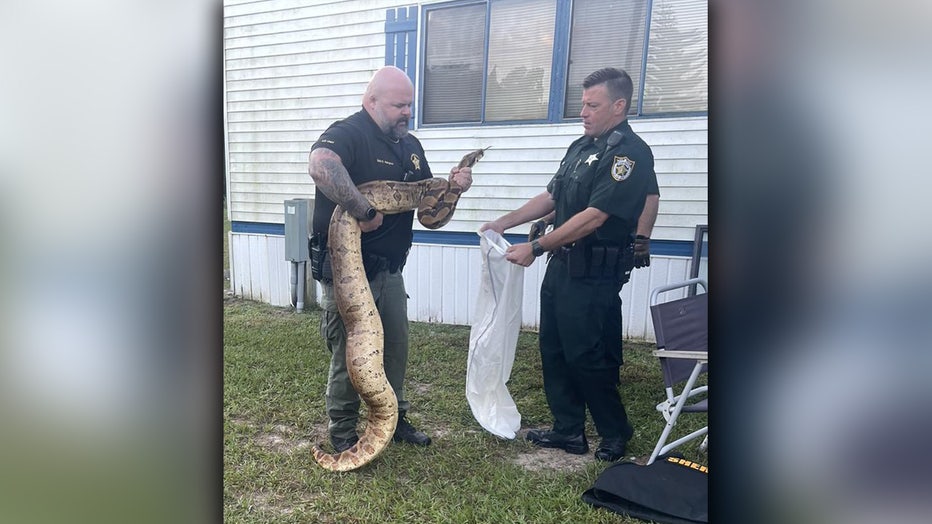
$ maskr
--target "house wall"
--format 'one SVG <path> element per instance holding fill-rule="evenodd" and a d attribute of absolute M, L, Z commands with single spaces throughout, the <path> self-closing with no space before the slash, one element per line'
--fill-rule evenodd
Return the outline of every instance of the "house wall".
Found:
<path fill-rule="evenodd" d="M 406 5 L 397 1 L 298 1 L 276 0 L 253 2 L 224 0 L 224 64 L 228 150 L 229 210 L 232 222 L 283 223 L 283 201 L 290 198 L 313 197 L 313 184 L 307 173 L 307 156 L 311 145 L 329 124 L 358 110 L 366 84 L 374 71 L 385 63 L 385 13 L 387 8 Z"/>
<path fill-rule="evenodd" d="M 471 325 L 482 274 L 481 250 L 477 247 L 415 244 L 404 271 L 405 283 L 410 298 L 408 304 L 409 318 L 421 321 L 450 324 Z M 660 285 L 689 279 L 689 260 L 682 257 L 652 257 L 651 267 L 633 270 L 631 281 L 624 286 L 621 293 L 624 337 L 629 338 L 644 338 L 653 340 L 653 331 L 647 307 L 650 290 Z M 522 306 L 522 325 L 526 328 L 536 329 L 539 323 L 539 292 L 546 268 L 546 257 L 540 257 L 524 271 L 524 300 Z M 669 297 L 674 298 L 684 294 L 670 292 Z"/>
<path fill-rule="evenodd" d="M 394 1 L 273 1 L 247 2 L 224 0 L 224 77 L 229 217 L 233 223 L 230 248 L 232 289 L 240 296 L 283 306 L 290 305 L 290 267 L 284 259 L 283 200 L 314 197 L 314 185 L 307 173 L 307 156 L 312 144 L 330 123 L 359 110 L 365 86 L 374 71 L 385 64 L 386 9 L 414 4 Z M 582 133 L 579 122 L 555 124 L 442 127 L 413 129 L 424 145 L 434 174 L 446 173 L 466 153 L 480 147 L 493 146 L 474 168 L 474 186 L 462 197 L 454 218 L 441 232 L 428 232 L 415 221 L 415 242 L 404 274 L 411 298 L 408 315 L 412 320 L 458 324 L 470 324 L 480 275 L 477 230 L 481 224 L 515 208 L 545 188 L 569 144 Z M 637 270 L 622 292 L 626 336 L 652 338 L 646 298 L 651 287 L 687 278 L 689 271 L 688 245 L 694 238 L 696 224 L 707 224 L 708 118 L 704 117 L 632 119 L 631 125 L 653 148 L 662 202 L 653 234 L 654 255 L 650 267 Z M 537 296 L 544 265 L 540 259 L 526 271 L 524 321 L 527 327 L 537 326 Z M 527 224 L 508 231 L 519 236 L 527 233 Z"/>
<path fill-rule="evenodd" d="M 408 316 L 409 320 L 471 326 L 474 319 L 474 310 L 482 276 L 481 252 L 478 246 L 469 246 L 414 243 L 403 274 L 408 295 Z M 284 307 L 291 306 L 290 263 L 284 259 L 284 237 L 280 235 L 254 234 L 231 234 L 231 250 L 234 262 L 231 267 L 231 280 L 235 295 Z M 653 330 L 647 308 L 650 290 L 660 285 L 689 279 L 690 259 L 683 257 L 653 256 L 650 268 L 633 270 L 631 280 L 621 291 L 624 337 L 654 340 Z M 545 257 L 541 257 L 525 270 L 522 327 L 535 330 L 539 323 L 539 290 L 546 268 Z M 314 303 L 319 299 L 319 289 L 314 281 L 307 278 L 307 302 Z M 670 292 L 669 297 L 676 298 L 684 294 Z"/>

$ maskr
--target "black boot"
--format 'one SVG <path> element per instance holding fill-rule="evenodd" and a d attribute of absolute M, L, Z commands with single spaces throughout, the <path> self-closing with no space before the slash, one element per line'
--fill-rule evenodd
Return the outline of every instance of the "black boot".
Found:
<path fill-rule="evenodd" d="M 403 442 L 419 446 L 429 446 L 432 440 L 424 433 L 416 430 L 406 419 L 403 415 L 399 415 L 399 419 L 393 437 L 393 441 L 398 442 Z"/>
<path fill-rule="evenodd" d="M 620 437 L 616 437 L 612 438 L 603 438 L 594 455 L 599 461 L 613 462 L 618 460 L 624 456 L 626 448 L 627 439 Z"/>
<path fill-rule="evenodd" d="M 564 435 L 554 431 L 536 430 L 532 430 L 527 433 L 526 439 L 533 444 L 541 447 L 562 449 L 568 453 L 575 454 L 585 454 L 590 450 L 584 432 L 577 435 Z"/>

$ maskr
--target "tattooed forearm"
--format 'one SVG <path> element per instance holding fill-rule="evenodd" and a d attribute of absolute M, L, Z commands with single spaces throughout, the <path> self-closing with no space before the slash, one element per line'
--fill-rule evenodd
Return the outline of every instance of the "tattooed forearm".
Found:
<path fill-rule="evenodd" d="M 327 148 L 318 148 L 310 153 L 308 171 L 318 188 L 331 200 L 345 209 L 353 216 L 357 218 L 363 218 L 370 205 L 363 195 L 359 192 L 337 154 Z"/>

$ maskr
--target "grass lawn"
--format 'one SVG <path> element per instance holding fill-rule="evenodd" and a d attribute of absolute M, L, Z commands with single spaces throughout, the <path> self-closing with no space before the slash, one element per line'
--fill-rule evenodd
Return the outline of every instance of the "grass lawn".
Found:
<path fill-rule="evenodd" d="M 334 473 L 320 468 L 313 459 L 310 445 L 327 440 L 324 395 L 329 356 L 319 334 L 319 311 L 313 308 L 301 313 L 225 296 L 224 309 L 224 521 L 230 523 L 302 522 L 327 523 L 592 523 L 642 522 L 584 504 L 580 497 L 607 465 L 588 455 L 578 456 L 532 446 L 521 439 L 529 428 L 549 427 L 551 420 L 544 396 L 536 333 L 521 333 L 509 389 L 522 415 L 522 429 L 516 440 L 503 440 L 487 432 L 474 420 L 464 394 L 469 334 L 469 327 L 413 323 L 406 393 L 413 406 L 408 419 L 434 439 L 427 449 L 392 443 L 374 462 L 354 472 Z M 663 398 L 662 379 L 649 343 L 627 341 L 622 372 L 622 395 L 636 431 L 627 453 L 641 458 L 650 455 L 664 421 L 653 406 Z M 686 458 L 707 464 L 696 440 L 680 450 Z M 694 416 L 679 423 L 677 434 L 704 424 L 705 416 Z M 599 440 L 590 421 L 587 431 L 593 451 Z"/>

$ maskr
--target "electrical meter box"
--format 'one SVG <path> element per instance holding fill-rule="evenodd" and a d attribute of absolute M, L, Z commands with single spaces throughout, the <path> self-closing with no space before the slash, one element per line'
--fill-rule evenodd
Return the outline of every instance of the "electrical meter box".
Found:
<path fill-rule="evenodd" d="M 291 262 L 309 261 L 308 241 L 312 226 L 314 199 L 292 199 L 284 201 L 285 233 L 285 258 Z"/>

